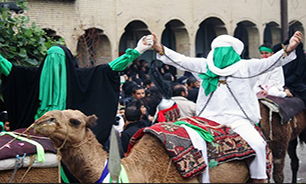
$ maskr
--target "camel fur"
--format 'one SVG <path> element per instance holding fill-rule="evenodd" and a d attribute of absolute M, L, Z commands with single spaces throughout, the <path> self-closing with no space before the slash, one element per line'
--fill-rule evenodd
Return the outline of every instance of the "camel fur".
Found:
<path fill-rule="evenodd" d="M 50 168 L 31 168 L 28 173 L 24 176 L 28 168 L 22 168 L 18 169 L 14 178 L 14 182 L 19 183 L 58 183 L 58 168 L 56 167 L 52 167 Z M 0 183 L 9 183 L 13 173 L 13 170 L 4 170 L 0 171 Z M 21 180 L 23 176 L 25 177 L 23 178 L 25 179 Z"/>
<path fill-rule="evenodd" d="M 269 108 L 264 105 L 260 102 L 260 109 L 262 118 L 260 123 L 262 132 L 263 132 L 272 151 L 273 159 L 273 178 L 276 183 L 283 183 L 284 179 L 284 175 L 283 171 L 285 162 L 285 157 L 288 149 L 289 156 L 292 160 L 291 163 L 291 167 L 293 174 L 293 183 L 296 183 L 296 175 L 298 167 L 298 159 L 295 151 L 296 147 L 295 143 L 296 139 L 302 132 L 306 130 L 306 111 L 305 109 L 294 116 L 289 122 L 282 124 L 280 123 L 281 121 L 279 114 L 273 112 L 272 117 L 272 121 L 270 125 L 269 118 Z M 291 145 L 289 148 L 289 142 L 292 141 Z M 271 125 L 272 129 L 269 129 Z M 306 136 L 304 138 L 306 141 Z"/>
<path fill-rule="evenodd" d="M 93 126 L 97 119 L 96 115 L 87 116 L 78 110 L 48 111 L 41 119 L 36 121 L 34 133 L 49 137 L 56 148 L 63 147 L 60 151 L 62 156 L 62 160 L 66 165 L 71 173 L 80 181 L 86 183 L 94 183 L 99 179 L 104 168 L 105 161 L 108 157 L 108 153 L 103 150 L 102 146 L 97 140 L 89 127 Z M 145 134 L 135 145 L 128 156 L 122 159 L 121 162 L 127 173 L 129 182 L 134 183 L 199 183 L 199 177 L 194 177 L 190 179 L 184 179 L 171 161 L 165 149 L 158 139 L 149 134 Z M 245 161 L 234 161 L 221 164 L 209 170 L 210 174 L 210 181 L 213 183 L 243 183 L 249 180 L 249 175 L 248 167 Z M 169 170 L 167 171 L 169 164 L 171 164 Z"/>

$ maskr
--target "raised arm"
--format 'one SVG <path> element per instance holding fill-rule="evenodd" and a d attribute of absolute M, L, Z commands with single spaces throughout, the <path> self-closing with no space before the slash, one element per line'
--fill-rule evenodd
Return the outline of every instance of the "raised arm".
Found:
<path fill-rule="evenodd" d="M 7 60 L 0 54 L 0 72 L 6 76 L 8 76 L 10 73 L 12 68 L 12 64 Z"/>
<path fill-rule="evenodd" d="M 127 49 L 125 53 L 116 59 L 109 63 L 109 64 L 113 71 L 122 71 L 133 61 L 143 53 L 147 50 L 151 48 L 153 44 L 153 39 L 152 35 L 147 35 L 149 36 L 144 36 L 139 40 L 136 48 L 132 49 Z"/>
<path fill-rule="evenodd" d="M 159 43 L 157 38 L 155 34 L 153 32 L 153 39 L 154 43 L 152 47 L 157 53 L 157 59 L 161 61 L 166 64 L 176 67 L 176 68 L 184 71 L 188 71 L 194 73 L 203 73 L 207 71 L 206 66 L 206 59 L 204 58 L 196 58 L 188 57 L 184 55 L 178 53 L 164 46 L 160 43 Z"/>
<path fill-rule="evenodd" d="M 259 59 L 254 59 L 248 60 L 246 61 L 249 68 L 249 73 L 250 75 L 254 75 L 258 74 L 267 70 L 272 70 L 276 68 L 284 65 L 288 63 L 296 58 L 295 48 L 297 47 L 300 42 L 302 38 L 302 33 L 298 30 L 290 39 L 289 44 L 283 49 L 277 52 L 271 56 L 267 58 Z"/>

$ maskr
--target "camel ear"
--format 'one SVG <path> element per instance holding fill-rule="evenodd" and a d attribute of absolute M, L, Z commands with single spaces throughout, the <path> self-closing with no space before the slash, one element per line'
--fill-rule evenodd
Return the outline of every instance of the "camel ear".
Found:
<path fill-rule="evenodd" d="M 92 127 L 96 125 L 96 123 L 97 119 L 98 119 L 96 115 L 90 115 L 92 116 L 88 116 L 86 119 L 86 127 Z"/>

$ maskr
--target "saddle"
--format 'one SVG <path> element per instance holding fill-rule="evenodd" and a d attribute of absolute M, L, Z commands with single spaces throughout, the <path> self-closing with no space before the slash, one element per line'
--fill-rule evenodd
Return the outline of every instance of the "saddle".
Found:
<path fill-rule="evenodd" d="M 264 105 L 270 109 L 270 115 L 272 118 L 272 112 L 274 112 L 278 113 L 281 119 L 281 122 L 279 123 L 283 124 L 287 122 L 294 116 L 298 113 L 305 109 L 305 105 L 302 99 L 295 97 L 286 98 L 273 96 L 268 95 L 266 98 L 264 98 L 260 99 L 260 102 Z"/>
<path fill-rule="evenodd" d="M 37 150 L 36 146 L 32 144 L 25 141 L 19 140 L 17 139 L 12 142 L 11 141 L 15 138 L 7 134 L 0 136 L 0 147 L 4 147 L 0 150 L 0 160 L 11 158 L 15 158 L 17 156 L 15 155 L 23 156 L 24 154 L 29 155 L 36 154 Z M 38 142 L 43 147 L 45 152 L 54 153 L 56 154 L 56 150 L 54 149 L 53 145 L 49 139 L 45 137 L 37 135 L 34 134 L 33 129 L 31 129 L 29 133 L 31 137 L 30 140 L 32 140 Z M 17 135 L 20 135 L 17 133 L 21 133 L 27 129 L 23 128 L 22 129 L 18 129 L 12 132 L 13 133 Z"/>
<path fill-rule="evenodd" d="M 201 151 L 194 148 L 187 132 L 182 126 L 177 125 L 172 122 L 165 122 L 154 124 L 153 126 L 144 128 L 137 131 L 131 139 L 130 142 L 127 155 L 135 144 L 145 133 L 149 133 L 157 137 L 165 147 L 181 175 L 185 178 L 190 178 L 200 174 L 209 166 L 211 168 L 223 163 L 235 160 L 240 160 L 248 158 L 253 159 L 255 155 L 255 152 L 241 136 L 233 131 L 230 127 L 223 126 L 215 122 L 199 117 L 187 117 L 179 119 L 179 121 L 183 121 L 202 128 L 210 133 L 215 139 L 211 142 L 207 142 L 207 154 L 209 163 L 205 163 L 203 156 Z M 271 176 L 272 162 L 272 153 L 267 146 L 267 173 L 269 177 Z"/>

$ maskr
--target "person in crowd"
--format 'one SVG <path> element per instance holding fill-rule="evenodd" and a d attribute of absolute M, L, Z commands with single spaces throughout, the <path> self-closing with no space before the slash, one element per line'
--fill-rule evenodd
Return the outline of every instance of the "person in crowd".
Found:
<path fill-rule="evenodd" d="M 118 104 L 118 108 L 114 124 L 115 129 L 119 132 L 117 133 L 121 133 L 123 130 L 124 125 L 125 123 L 125 119 L 124 115 L 125 111 L 125 106 L 124 106 L 119 103 Z"/>
<path fill-rule="evenodd" d="M 193 101 L 195 104 L 198 96 L 198 95 L 200 84 L 199 80 L 197 80 L 194 76 L 190 76 L 189 78 L 188 76 L 187 82 L 188 94 L 187 99 Z"/>
<path fill-rule="evenodd" d="M 0 114 L 0 127 L 1 125 L 0 130 L 0 132 L 6 132 L 10 131 L 10 123 L 8 118 L 8 114 L 7 111 L 2 111 Z"/>
<path fill-rule="evenodd" d="M 172 100 L 174 100 L 178 106 L 178 107 L 180 111 L 180 117 L 189 117 L 196 116 L 196 104 L 192 101 L 191 101 L 186 98 L 188 95 L 188 91 L 186 86 L 181 84 L 178 84 L 174 86 L 172 92 Z"/>
<path fill-rule="evenodd" d="M 258 98 L 262 98 L 267 96 L 270 95 L 280 97 L 292 97 L 292 95 L 289 89 L 288 88 L 284 89 L 284 84 L 285 86 L 283 71 L 282 67 L 278 67 L 270 71 L 268 71 L 259 76 L 254 88 L 254 90 Z M 265 43 L 258 47 L 260 53 L 260 57 L 263 58 L 267 58 L 273 55 L 274 53 L 272 49 L 272 45 L 269 43 Z"/>
<path fill-rule="evenodd" d="M 141 100 L 147 108 L 148 113 L 148 117 L 151 122 L 153 121 L 153 118 L 156 112 L 156 109 L 162 98 L 162 96 L 159 91 L 157 87 L 156 86 L 152 86 L 149 90 L 149 94 L 142 98 L 141 99 Z"/>
<path fill-rule="evenodd" d="M 177 84 L 182 84 L 186 86 L 187 86 L 187 83 L 188 77 L 184 76 L 182 76 L 178 78 L 177 79 L 175 82 Z"/>
<path fill-rule="evenodd" d="M 165 79 L 159 71 L 158 67 L 156 62 L 152 62 L 151 65 L 149 72 L 150 79 L 151 79 L 162 98 L 161 99 L 156 108 L 156 112 L 152 121 L 152 123 L 165 122 L 176 121 L 179 117 L 180 119 L 180 112 L 178 106 L 175 102 L 175 101 L 171 99 L 172 95 L 172 86 L 171 88 L 172 83 L 168 80 L 165 80 Z"/>
<path fill-rule="evenodd" d="M 136 106 L 133 105 L 126 108 L 125 113 L 126 122 L 124 130 L 121 133 L 121 141 L 124 152 L 125 153 L 127 152 L 130 139 L 139 129 L 149 126 L 148 125 L 146 121 L 142 119 L 142 116 L 141 109 Z"/>
<path fill-rule="evenodd" d="M 120 99 L 122 100 L 122 105 L 126 105 L 125 106 L 129 104 L 133 99 L 134 98 L 132 94 L 133 92 L 133 88 L 139 85 L 136 82 L 132 81 L 125 81 L 127 82 L 123 83 L 122 87 L 122 91 L 120 95 Z"/>
<path fill-rule="evenodd" d="M 295 50 L 302 38 L 302 33 L 297 30 L 291 38 L 288 45 L 283 49 L 267 58 L 259 59 L 241 59 L 241 55 L 244 48 L 243 42 L 229 35 L 221 35 L 215 38 L 211 44 L 211 50 L 206 58 L 194 58 L 185 56 L 174 51 L 160 44 L 155 34 L 153 32 L 154 41 L 153 48 L 157 53 L 157 59 L 166 64 L 172 65 L 181 70 L 192 72 L 193 74 L 198 73 L 201 84 L 197 101 L 197 115 L 222 124 L 229 125 L 234 131 L 244 138 L 255 151 L 256 155 L 249 166 L 250 172 L 250 176 L 253 182 L 267 182 L 266 165 L 266 143 L 254 126 L 254 124 L 259 122 L 260 118 L 260 112 L 259 103 L 253 89 L 257 79 L 255 76 L 266 70 L 272 70 L 277 67 L 283 66 L 296 58 Z"/>
<path fill-rule="evenodd" d="M 150 79 L 151 78 L 148 78 L 144 80 L 143 84 L 145 91 L 145 96 L 149 96 L 150 94 L 150 88 L 155 85 L 154 84 Z"/>
<path fill-rule="evenodd" d="M 141 85 L 137 85 L 133 87 L 132 94 L 132 98 L 130 102 L 125 105 L 128 106 L 135 105 L 136 101 L 140 99 L 141 98 L 145 97 L 145 91 L 144 87 L 140 86 Z"/>
<path fill-rule="evenodd" d="M 134 105 L 141 110 L 142 118 L 147 124 L 147 126 L 149 126 L 153 123 L 151 123 L 153 119 L 153 117 L 149 114 L 149 110 L 150 106 L 146 104 L 145 98 L 147 97 L 143 97 L 141 98 L 136 100 L 135 104 Z"/>

